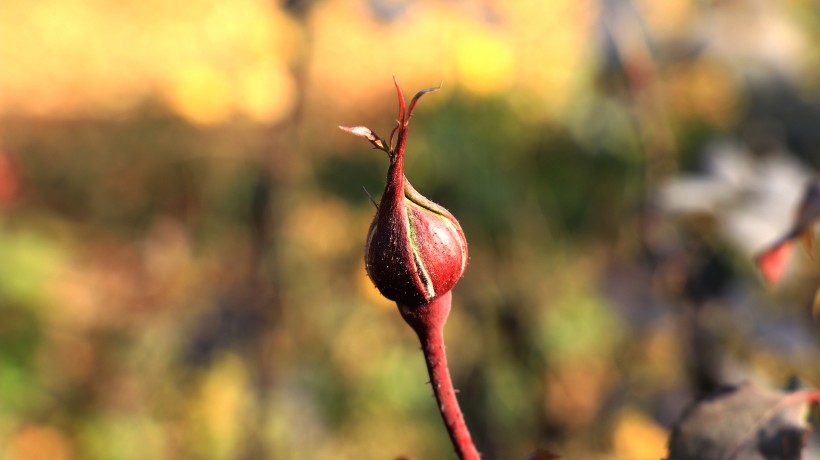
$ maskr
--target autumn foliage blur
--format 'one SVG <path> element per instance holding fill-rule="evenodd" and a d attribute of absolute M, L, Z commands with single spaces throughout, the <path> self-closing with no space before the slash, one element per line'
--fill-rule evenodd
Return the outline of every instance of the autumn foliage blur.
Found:
<path fill-rule="evenodd" d="M 393 74 L 409 92 L 443 83 L 443 89 L 417 108 L 408 144 L 407 173 L 416 188 L 457 215 L 470 243 L 469 269 L 457 288 L 446 332 L 451 369 L 472 435 L 486 458 L 520 458 L 539 447 L 580 459 L 660 459 L 672 426 L 690 401 L 725 383 L 748 381 L 776 389 L 794 377 L 812 386 L 820 386 L 820 329 L 810 310 L 820 279 L 819 258 L 795 252 L 779 288 L 767 289 L 754 265 L 754 255 L 788 229 L 803 187 L 820 165 L 820 20 L 811 1 L 588 0 L 449 2 L 387 0 L 122 2 L 107 0 L 6 0 L 0 9 L 0 459 L 331 459 L 448 458 L 452 451 L 433 404 L 415 338 L 366 278 L 362 259 L 365 235 L 374 210 L 365 193 L 382 190 L 387 161 L 335 127 L 360 123 L 386 134 L 394 124 Z"/>

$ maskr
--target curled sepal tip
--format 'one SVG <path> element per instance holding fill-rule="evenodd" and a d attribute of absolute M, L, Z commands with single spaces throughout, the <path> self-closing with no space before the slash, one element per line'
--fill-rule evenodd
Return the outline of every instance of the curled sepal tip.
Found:
<path fill-rule="evenodd" d="M 388 152 L 388 147 L 384 140 L 368 128 L 363 126 L 349 127 L 339 125 L 338 127 L 342 130 L 346 132 L 365 139 L 369 141 L 375 148 Z"/>

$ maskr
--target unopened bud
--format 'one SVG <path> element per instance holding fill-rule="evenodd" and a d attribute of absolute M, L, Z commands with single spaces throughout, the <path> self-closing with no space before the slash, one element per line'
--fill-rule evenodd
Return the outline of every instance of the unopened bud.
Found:
<path fill-rule="evenodd" d="M 346 131 L 369 140 L 375 147 L 388 153 L 390 160 L 385 189 L 367 236 L 365 259 L 367 273 L 380 292 L 387 298 L 409 307 L 422 305 L 450 291 L 462 276 L 466 267 L 468 256 L 466 239 L 459 223 L 449 211 L 424 197 L 409 183 L 404 174 L 404 154 L 409 120 L 416 102 L 422 95 L 439 88 L 433 88 L 421 91 L 414 96 L 406 112 L 403 95 L 396 84 L 399 100 L 399 123 L 387 143 L 366 127 L 341 128 Z M 393 135 L 397 135 L 397 142 L 393 148 Z"/>

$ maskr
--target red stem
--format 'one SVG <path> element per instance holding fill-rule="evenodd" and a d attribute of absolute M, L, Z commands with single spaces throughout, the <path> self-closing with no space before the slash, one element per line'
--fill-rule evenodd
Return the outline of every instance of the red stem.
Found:
<path fill-rule="evenodd" d="M 444 344 L 443 328 L 451 306 L 451 291 L 434 299 L 430 303 L 415 307 L 408 307 L 398 304 L 400 311 L 404 319 L 416 332 L 420 341 L 434 392 L 442 418 L 459 459 L 464 460 L 480 460 L 480 455 L 472 440 L 456 397 L 447 362 Z"/>

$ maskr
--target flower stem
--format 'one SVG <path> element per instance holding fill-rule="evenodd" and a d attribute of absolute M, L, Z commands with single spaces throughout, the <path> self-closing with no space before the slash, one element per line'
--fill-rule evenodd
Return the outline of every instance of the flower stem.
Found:
<path fill-rule="evenodd" d="M 459 459 L 464 460 L 480 460 L 480 455 L 472 440 L 456 397 L 447 362 L 444 345 L 443 328 L 450 310 L 452 297 L 450 291 L 443 295 L 434 299 L 430 303 L 415 307 L 407 307 L 399 304 L 399 309 L 404 319 L 416 332 L 421 344 L 432 386 L 442 418 Z"/>

